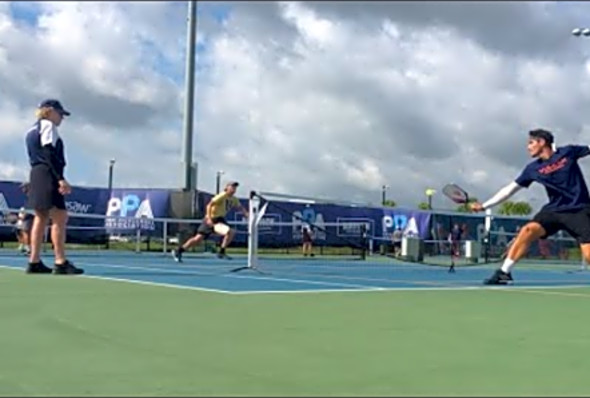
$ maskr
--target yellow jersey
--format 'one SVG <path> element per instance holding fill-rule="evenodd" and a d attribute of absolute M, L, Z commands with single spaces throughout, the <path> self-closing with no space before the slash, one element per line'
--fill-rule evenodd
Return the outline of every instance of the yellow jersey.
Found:
<path fill-rule="evenodd" d="M 212 208 L 210 214 L 211 218 L 224 217 L 231 209 L 240 205 L 239 200 L 235 197 L 229 197 L 226 192 L 221 192 L 223 193 L 218 194 L 211 199 L 210 204 Z"/>

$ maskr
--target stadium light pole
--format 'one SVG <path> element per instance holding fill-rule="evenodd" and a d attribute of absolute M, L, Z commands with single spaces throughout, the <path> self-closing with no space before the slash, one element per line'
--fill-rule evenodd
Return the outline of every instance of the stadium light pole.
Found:
<path fill-rule="evenodd" d="M 225 174 L 226 173 L 222 170 L 218 170 L 216 174 L 216 192 L 217 194 L 220 192 L 221 184 L 221 175 Z"/>
<path fill-rule="evenodd" d="M 190 0 L 188 3 L 187 46 L 186 53 L 185 88 L 184 120 L 183 123 L 183 160 L 184 182 L 184 190 L 187 191 L 194 189 L 193 184 L 194 179 L 192 178 L 193 168 L 192 154 L 193 136 L 194 97 L 195 87 L 195 61 L 196 39 L 196 30 L 197 0 Z"/>
<path fill-rule="evenodd" d="M 432 198 L 433 196 L 436 192 L 437 191 L 431 188 L 427 188 L 425 192 L 426 195 L 428 200 L 428 209 L 431 210 L 432 210 Z"/>
<path fill-rule="evenodd" d="M 385 185 L 382 185 L 382 206 L 385 206 L 386 200 L 386 191 L 390 187 L 384 184 Z"/>
<path fill-rule="evenodd" d="M 108 184 L 109 200 L 108 198 L 109 202 L 112 196 L 113 182 L 114 166 L 116 162 L 116 161 L 113 157 L 109 162 Z M 106 249 L 110 249 L 110 234 L 108 234 L 106 238 Z"/>
<path fill-rule="evenodd" d="M 113 184 L 113 180 L 114 166 L 116 162 L 117 161 L 113 158 L 114 159 L 110 159 L 109 164 L 108 183 L 109 196 L 111 193 L 112 195 Z"/>

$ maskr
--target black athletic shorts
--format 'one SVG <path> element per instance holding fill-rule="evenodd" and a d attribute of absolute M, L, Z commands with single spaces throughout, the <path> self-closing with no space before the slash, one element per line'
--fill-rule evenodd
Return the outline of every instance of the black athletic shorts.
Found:
<path fill-rule="evenodd" d="M 227 222 L 224 217 L 216 217 L 212 219 L 212 225 L 208 225 L 207 223 L 203 222 L 199 227 L 196 233 L 202 235 L 206 238 L 213 234 L 215 232 L 213 227 L 217 224 L 224 224 L 228 226 L 230 225 Z"/>
<path fill-rule="evenodd" d="M 30 174 L 28 198 L 30 207 L 38 211 L 46 211 L 55 208 L 64 210 L 66 209 L 65 198 L 59 191 L 59 185 L 57 180 L 52 174 L 48 166 L 40 164 L 32 167 Z"/>
<path fill-rule="evenodd" d="M 533 221 L 538 223 L 546 230 L 546 235 L 542 237 L 542 239 L 546 238 L 562 230 L 567 232 L 580 243 L 590 243 L 590 207 L 579 210 L 564 212 L 556 212 L 548 210 L 542 210 L 534 216 Z"/>

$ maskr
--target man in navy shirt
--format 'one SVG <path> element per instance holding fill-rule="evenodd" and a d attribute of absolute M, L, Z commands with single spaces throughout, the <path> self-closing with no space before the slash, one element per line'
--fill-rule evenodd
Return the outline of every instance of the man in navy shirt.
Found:
<path fill-rule="evenodd" d="M 581 170 L 577 162 L 580 158 L 590 155 L 590 146 L 569 145 L 555 149 L 553 145 L 554 139 L 552 133 L 541 129 L 529 131 L 528 152 L 535 160 L 528 164 L 516 180 L 501 190 L 483 204 L 473 203 L 471 207 L 473 211 L 482 211 L 501 203 L 523 188 L 527 188 L 535 181 L 545 186 L 549 201 L 532 220 L 521 229 L 510 248 L 502 266 L 483 283 L 493 285 L 510 283 L 513 279 L 510 271 L 514 264 L 525 255 L 532 242 L 546 238 L 562 230 L 566 231 L 576 239 L 580 245 L 583 258 L 590 261 L 590 196 Z"/>

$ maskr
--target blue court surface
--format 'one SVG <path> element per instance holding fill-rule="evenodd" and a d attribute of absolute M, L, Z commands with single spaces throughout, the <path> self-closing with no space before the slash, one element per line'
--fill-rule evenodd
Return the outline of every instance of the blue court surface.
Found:
<path fill-rule="evenodd" d="M 70 258 L 75 264 L 84 268 L 86 272 L 85 277 L 213 292 L 225 294 L 306 293 L 319 292 L 370 292 L 404 290 L 439 290 L 501 288 L 557 288 L 590 286 L 590 271 L 581 271 L 577 264 L 559 265 L 547 262 L 518 264 L 513 273 L 515 284 L 508 287 L 486 287 L 481 284 L 499 264 L 489 264 L 458 268 L 455 273 L 449 273 L 447 267 L 407 263 L 393 260 L 383 261 L 379 258 L 370 258 L 366 260 L 326 259 L 321 258 L 305 259 L 301 257 L 261 258 L 259 264 L 259 272 L 247 269 L 236 273 L 230 271 L 247 264 L 246 256 L 236 256 L 229 260 L 219 260 L 212 254 L 188 255 L 182 264 L 174 262 L 172 258 L 160 253 L 74 252 Z M 26 257 L 13 251 L 3 250 L 0 254 L 0 266 L 4 268 L 24 269 Z M 49 265 L 54 258 L 46 255 L 43 260 Z"/>

